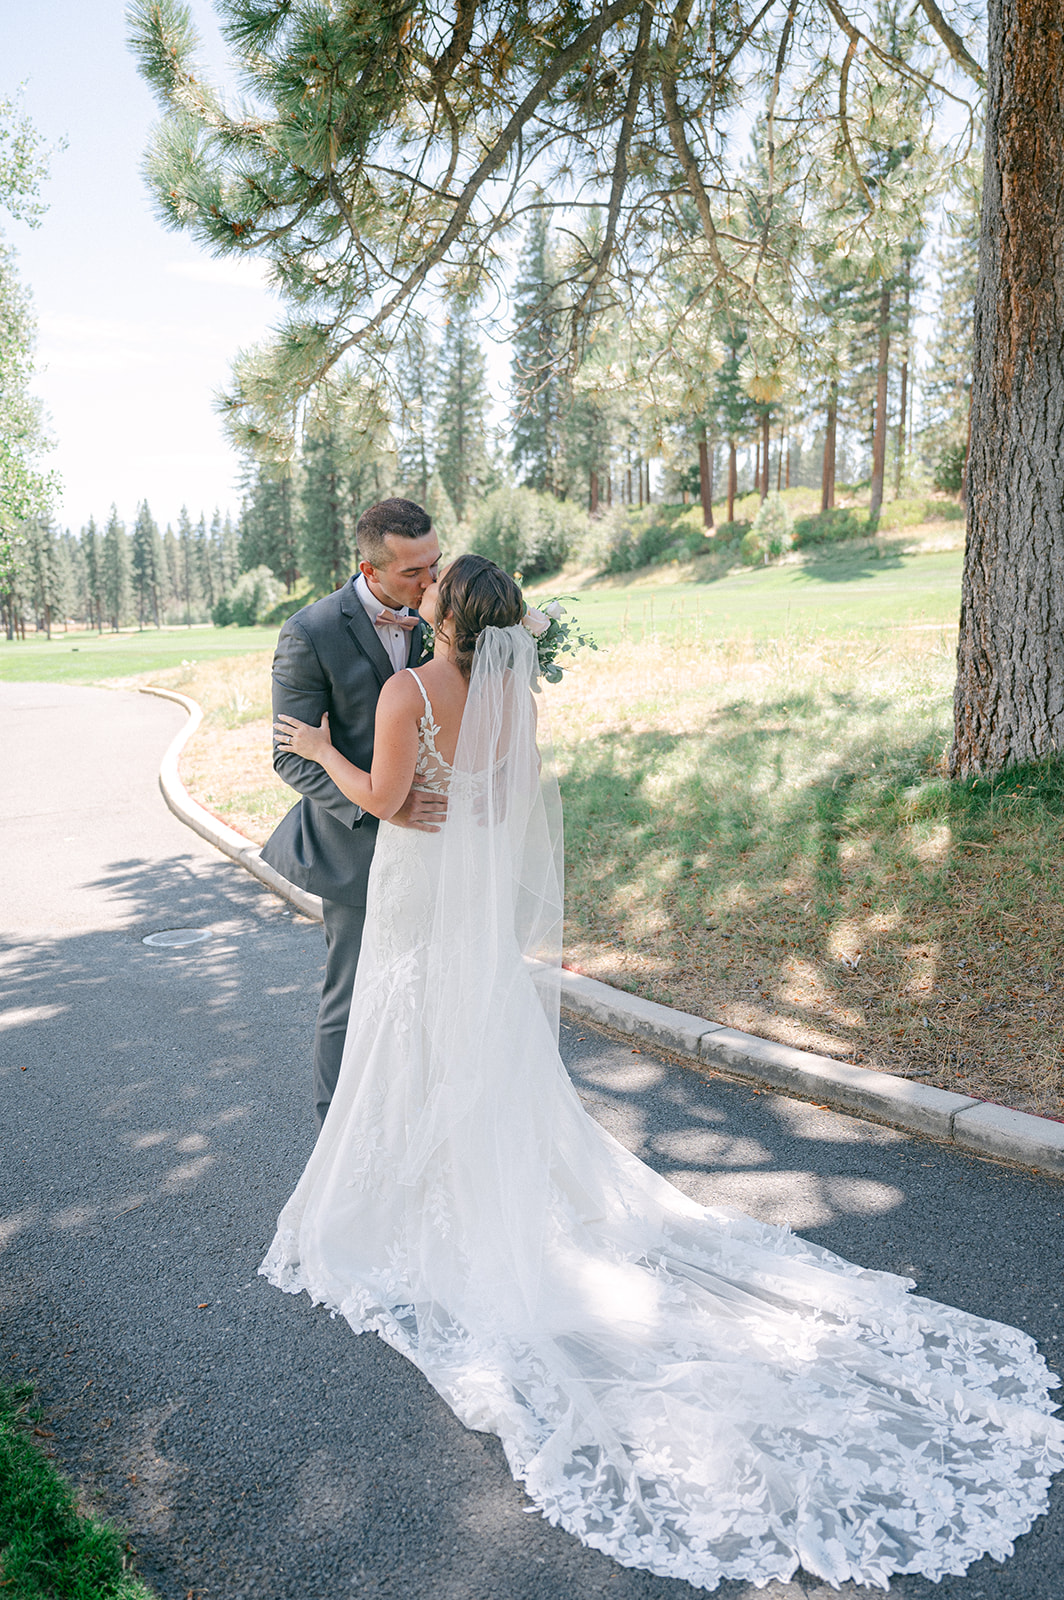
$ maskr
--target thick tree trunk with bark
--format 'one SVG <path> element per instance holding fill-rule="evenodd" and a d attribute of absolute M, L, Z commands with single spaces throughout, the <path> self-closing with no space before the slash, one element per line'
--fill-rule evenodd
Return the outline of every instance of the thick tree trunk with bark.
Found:
<path fill-rule="evenodd" d="M 877 385 L 873 439 L 873 458 L 868 528 L 871 533 L 877 529 L 883 499 L 887 434 L 887 405 L 889 358 L 891 289 L 889 284 L 884 284 L 880 298 L 878 321 L 879 340 L 878 344 Z"/>
<path fill-rule="evenodd" d="M 979 279 L 975 307 L 975 356 L 968 469 L 968 534 L 962 594 L 951 774 L 959 778 L 1064 751 L 1064 37 L 1060 0 L 989 0 L 989 77 Z"/>
<path fill-rule="evenodd" d="M 762 417 L 761 428 L 760 490 L 760 499 L 763 503 L 767 498 L 769 491 L 769 460 L 770 438 L 770 419 L 767 407 Z"/>
<path fill-rule="evenodd" d="M 737 491 L 737 446 L 734 439 L 729 439 L 727 520 L 730 525 L 734 523 L 735 502 Z"/>
<path fill-rule="evenodd" d="M 703 527 L 708 530 L 714 526 L 712 506 L 712 462 L 708 445 L 707 431 L 704 423 L 699 425 L 698 438 L 700 496 L 703 516 Z"/>

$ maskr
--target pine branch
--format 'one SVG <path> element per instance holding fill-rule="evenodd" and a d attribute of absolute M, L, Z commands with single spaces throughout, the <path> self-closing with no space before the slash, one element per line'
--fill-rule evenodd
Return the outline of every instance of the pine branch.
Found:
<path fill-rule="evenodd" d="M 645 78 L 652 25 L 655 7 L 651 0 L 644 0 L 641 10 L 638 36 L 632 59 L 630 79 L 615 152 L 611 189 L 604 236 L 596 258 L 595 268 L 572 312 L 572 330 L 574 345 L 577 338 L 579 320 L 590 306 L 595 292 L 607 270 L 613 255 L 618 221 L 628 180 L 628 154 L 639 98 Z"/>
<path fill-rule="evenodd" d="M 919 0 L 919 4 L 951 57 L 980 87 L 986 88 L 986 75 L 984 70 L 969 52 L 961 38 L 945 19 L 935 0 Z"/>

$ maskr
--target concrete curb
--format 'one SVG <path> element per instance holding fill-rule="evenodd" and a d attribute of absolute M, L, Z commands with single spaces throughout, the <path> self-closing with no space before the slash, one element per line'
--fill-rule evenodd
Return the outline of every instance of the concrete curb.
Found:
<path fill-rule="evenodd" d="M 178 765 L 181 751 L 202 723 L 202 709 L 190 698 L 166 689 L 144 686 L 141 692 L 170 700 L 182 706 L 189 713 L 189 721 L 173 740 L 164 755 L 159 772 L 159 786 L 167 805 L 177 818 L 241 866 L 274 892 L 311 918 L 323 921 L 321 898 L 292 884 L 261 859 L 261 850 L 243 835 L 228 826 L 193 799 L 180 779 Z"/>
<path fill-rule="evenodd" d="M 1064 1177 L 1064 1124 L 767 1040 L 642 998 L 564 968 L 561 973 L 561 1005 L 568 1012 L 737 1079 L 785 1093 L 832 1109 L 947 1142 L 965 1151 Z M 203 719 L 200 707 L 190 698 L 168 690 L 147 687 L 141 690 L 182 704 L 191 719 L 169 746 L 160 768 L 159 785 L 168 806 L 179 819 L 306 915 L 322 921 L 321 899 L 289 883 L 263 861 L 259 848 L 215 817 L 189 795 L 178 775 L 178 756 Z"/>

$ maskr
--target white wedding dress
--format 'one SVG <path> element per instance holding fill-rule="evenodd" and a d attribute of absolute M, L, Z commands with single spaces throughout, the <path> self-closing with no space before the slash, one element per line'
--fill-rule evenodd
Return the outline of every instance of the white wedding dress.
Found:
<path fill-rule="evenodd" d="M 557 1052 L 557 970 L 543 956 L 559 929 L 553 790 L 535 761 L 533 640 L 520 627 L 482 635 L 453 769 L 439 756 L 427 698 L 416 784 L 450 794 L 448 823 L 436 836 L 382 824 L 370 878 L 369 909 L 341 1077 L 328 1118 L 261 1270 L 275 1285 L 340 1311 L 356 1331 L 373 1330 L 417 1365 L 465 1425 L 499 1435 L 512 1470 L 543 1515 L 618 1561 L 713 1590 L 724 1577 L 765 1585 L 802 1567 L 837 1586 L 846 1580 L 887 1588 L 890 1573 L 957 1574 L 985 1553 L 1001 1559 L 1047 1504 L 1049 1476 L 1064 1467 L 1064 1424 L 1052 1415 L 1054 1377 L 1025 1333 L 911 1295 L 908 1280 L 862 1268 L 740 1212 L 698 1206 L 630 1154 L 583 1111 Z"/>

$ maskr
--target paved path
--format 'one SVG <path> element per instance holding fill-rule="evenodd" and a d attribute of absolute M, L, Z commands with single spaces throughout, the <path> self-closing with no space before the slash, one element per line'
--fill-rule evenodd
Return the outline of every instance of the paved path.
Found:
<path fill-rule="evenodd" d="M 526 1511 L 494 1439 L 464 1431 L 417 1372 L 381 1343 L 266 1285 L 255 1269 L 311 1145 L 307 1060 L 323 936 L 176 823 L 154 785 L 158 760 L 184 713 L 163 701 L 105 691 L 1 683 L 0 835 L 4 872 L 0 898 L 0 1356 L 7 1381 L 32 1376 L 50 1413 L 57 1457 L 105 1511 L 129 1525 L 142 1572 L 164 1600 L 331 1600 L 354 1595 L 393 1600 L 694 1600 L 689 1586 L 622 1569 Z M 562 1045 L 587 1105 L 624 1141 L 698 1199 L 734 1202 L 870 1265 L 915 1274 L 921 1292 L 1030 1329 L 1051 1356 L 1062 1352 L 1064 1185 L 973 1159 L 924 1141 L 656 1061 L 583 1028 L 568 1027 Z M 1061 1600 L 1064 1587 L 1064 1507 L 1057 1504 L 1003 1567 L 984 1560 L 964 1579 L 896 1581 L 892 1592 L 909 1600 Z M 764 1590 L 725 1584 L 721 1600 L 826 1600 L 837 1592 L 809 1579 Z M 189 925 L 211 929 L 211 941 L 183 952 L 152 949 L 140 941 L 155 929 Z"/>

